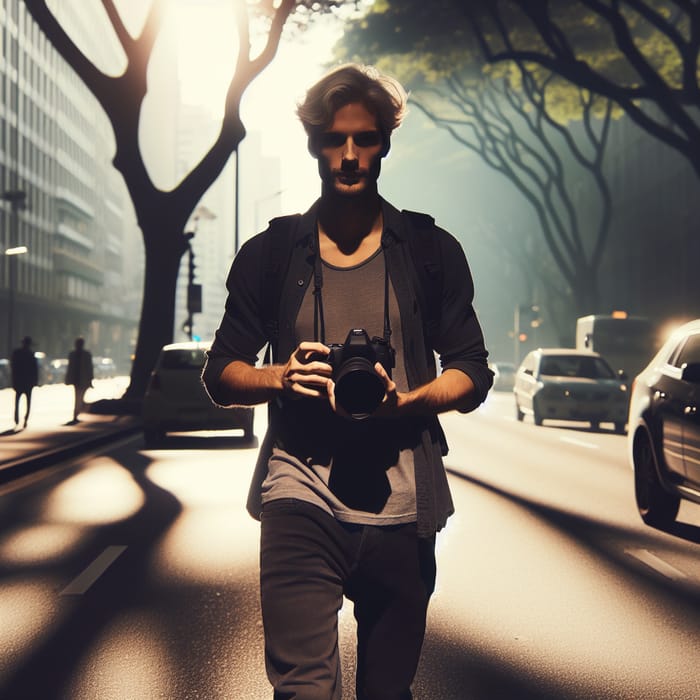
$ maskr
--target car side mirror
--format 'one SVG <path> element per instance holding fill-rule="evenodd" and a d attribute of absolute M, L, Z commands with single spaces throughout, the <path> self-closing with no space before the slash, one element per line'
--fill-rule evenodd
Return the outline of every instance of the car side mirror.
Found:
<path fill-rule="evenodd" d="M 693 362 L 685 365 L 682 370 L 682 380 L 696 384 L 700 383 L 700 362 Z"/>

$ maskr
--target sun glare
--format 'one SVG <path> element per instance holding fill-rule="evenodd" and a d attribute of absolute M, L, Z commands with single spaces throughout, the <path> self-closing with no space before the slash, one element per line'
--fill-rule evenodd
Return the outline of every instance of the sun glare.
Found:
<path fill-rule="evenodd" d="M 163 27 L 164 36 L 172 35 L 176 50 L 178 74 L 183 102 L 207 107 L 216 112 L 222 111 L 227 89 L 234 72 L 238 46 L 236 20 L 231 3 L 214 2 L 180 3 L 173 5 Z"/>

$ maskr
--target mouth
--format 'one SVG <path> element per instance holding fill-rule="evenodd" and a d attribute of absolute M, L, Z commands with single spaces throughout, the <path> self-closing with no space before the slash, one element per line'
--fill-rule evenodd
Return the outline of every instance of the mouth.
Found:
<path fill-rule="evenodd" d="M 334 174 L 334 178 L 338 181 L 344 184 L 354 184 L 365 178 L 367 175 L 367 173 L 363 171 L 336 171 Z"/>

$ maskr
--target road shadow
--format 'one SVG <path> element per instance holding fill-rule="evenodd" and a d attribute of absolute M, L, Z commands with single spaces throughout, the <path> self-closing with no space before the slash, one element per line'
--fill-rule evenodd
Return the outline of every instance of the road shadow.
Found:
<path fill-rule="evenodd" d="M 249 449 L 258 447 L 258 439 L 256 435 L 251 439 L 241 435 L 201 435 L 181 433 L 179 434 L 169 434 L 155 442 L 144 443 L 149 450 L 228 450 Z"/>
<path fill-rule="evenodd" d="M 116 619 L 132 606 L 132 602 L 146 576 L 151 549 L 161 538 L 181 512 L 182 506 L 172 494 L 156 485 L 146 477 L 146 471 L 151 464 L 151 458 L 131 453 L 129 463 L 120 464 L 131 476 L 143 494 L 142 506 L 130 516 L 116 522 L 96 526 L 80 545 L 66 552 L 58 562 L 54 557 L 49 563 L 35 562 L 24 566 L 24 571 L 5 567 L 0 575 L 7 578 L 23 575 L 55 575 L 57 563 L 64 570 L 79 572 L 103 550 L 105 545 L 129 541 L 128 533 L 139 532 L 139 540 L 129 546 L 133 580 L 123 590 L 123 596 L 113 598 L 108 606 L 92 589 L 84 595 L 64 599 L 68 612 L 46 638 L 33 647 L 21 663 L 16 667 L 0 689 L 0 698 L 59 698 L 83 655 L 97 642 L 102 632 Z M 41 512 L 32 512 L 31 508 L 21 514 L 16 507 L 11 515 L 5 512 L 2 520 L 3 528 L 24 522 L 28 524 L 41 519 Z M 53 476 L 57 484 L 61 477 Z"/>
<path fill-rule="evenodd" d="M 214 581 L 199 578 L 186 568 L 178 576 L 159 567 L 159 558 L 164 541 L 183 521 L 184 506 L 174 494 L 148 477 L 158 460 L 134 449 L 133 444 L 109 453 L 109 459 L 128 474 L 144 497 L 139 508 L 121 519 L 88 527 L 78 544 L 40 560 L 0 563 L 0 586 L 8 582 L 38 579 L 62 581 L 54 592 L 58 599 L 48 604 L 54 608 L 55 623 L 37 626 L 40 633 L 20 656 L 10 655 L 0 667 L 0 698 L 53 700 L 146 698 L 153 697 L 237 697 L 220 691 L 230 686 L 232 673 L 251 685 L 256 683 L 266 688 L 261 634 L 257 634 L 260 616 L 256 552 L 247 553 L 251 565 L 237 569 L 223 563 Z M 42 489 L 35 494 L 3 501 L 0 511 L 0 532 L 30 529 L 41 520 L 47 497 Z M 65 585 L 111 545 L 127 546 L 120 556 L 83 594 L 59 595 Z M 47 477 L 42 482 L 58 487 L 70 476 L 84 469 L 79 464 Z M 258 694 L 245 691 L 240 698 L 268 697 L 267 689 Z M 134 681 L 142 673 L 143 688 L 133 693 Z M 205 549 L 209 543 L 204 539 L 196 546 Z M 126 639 L 114 632 L 121 629 L 127 633 Z M 95 695 L 85 691 L 96 683 Z M 241 517 L 248 519 L 241 502 Z M 196 527 L 189 533 L 202 536 Z"/>
<path fill-rule="evenodd" d="M 670 525 L 664 527 L 658 526 L 654 528 L 673 536 L 694 543 L 700 544 L 700 527 L 690 524 L 676 521 Z"/>
<path fill-rule="evenodd" d="M 464 480 L 501 497 L 525 509 L 598 556 L 615 568 L 624 571 L 626 575 L 632 575 L 640 584 L 653 590 L 654 594 L 661 595 L 674 604 L 684 604 L 695 610 L 700 609 L 700 588 L 683 580 L 673 580 L 657 572 L 626 553 L 631 547 L 642 549 L 653 548 L 655 544 L 652 533 L 647 536 L 642 532 L 629 528 L 624 528 L 568 512 L 505 490 L 497 486 L 462 472 L 451 471 L 452 477 Z M 669 534 L 684 533 L 684 539 L 697 536 L 698 528 L 689 525 L 678 524 Z M 622 542 L 624 547 L 616 546 Z"/>

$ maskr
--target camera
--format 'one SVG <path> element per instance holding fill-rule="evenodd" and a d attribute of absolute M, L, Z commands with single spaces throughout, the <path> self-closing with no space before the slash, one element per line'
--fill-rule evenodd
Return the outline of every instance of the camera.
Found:
<path fill-rule="evenodd" d="M 395 363 L 395 351 L 386 339 L 375 336 L 370 339 L 365 329 L 350 329 L 344 344 L 329 344 L 330 351 L 325 360 L 333 369 L 336 402 L 353 418 L 360 419 L 367 417 L 379 406 L 385 395 L 384 383 L 374 370 L 375 363 L 379 362 L 390 377 Z"/>

